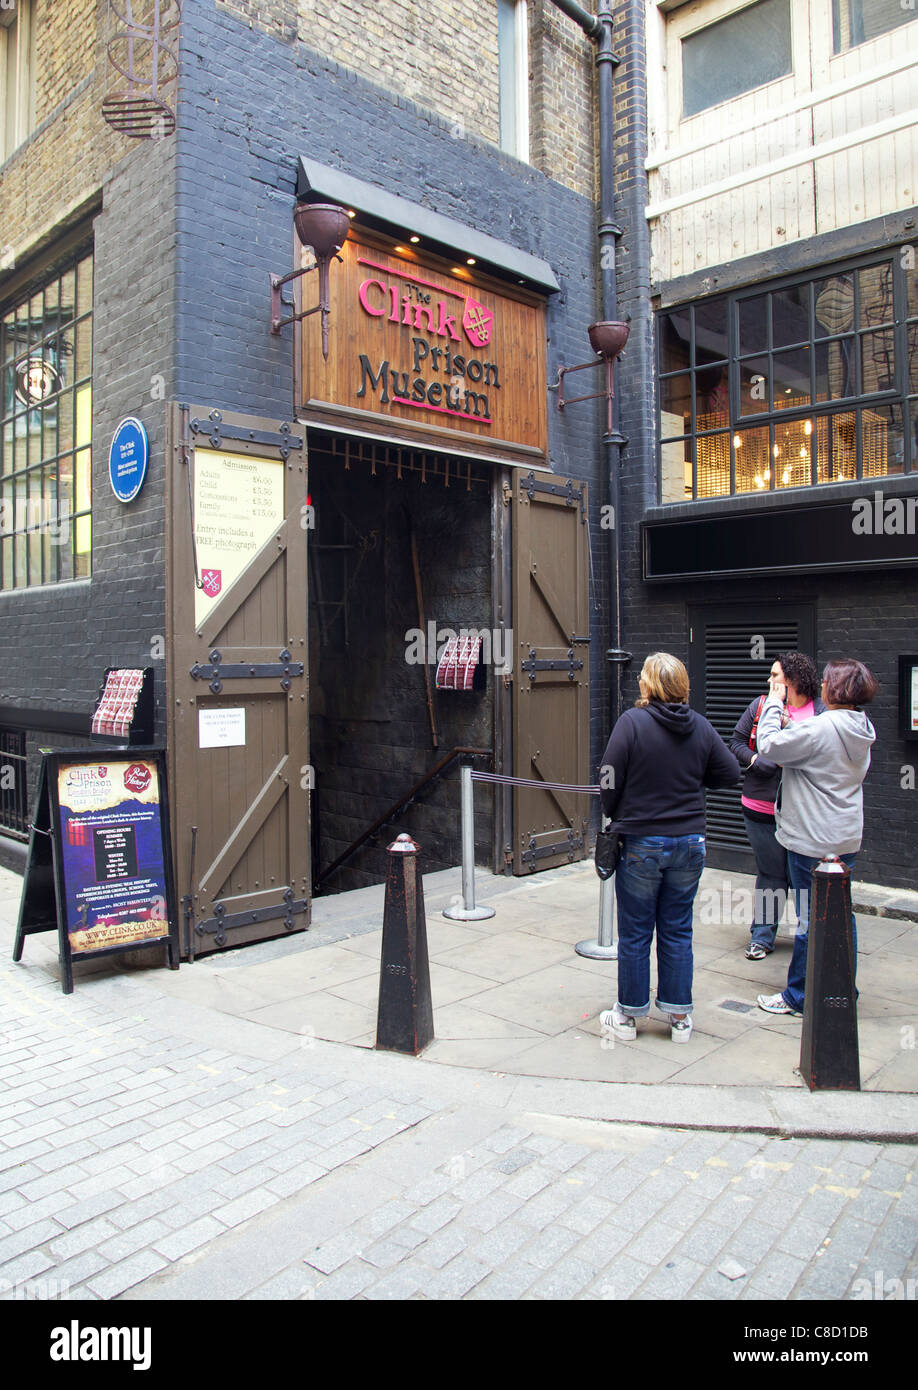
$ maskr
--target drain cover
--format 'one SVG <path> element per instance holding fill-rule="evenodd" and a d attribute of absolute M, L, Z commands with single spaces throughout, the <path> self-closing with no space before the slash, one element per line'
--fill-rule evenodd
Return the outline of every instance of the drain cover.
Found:
<path fill-rule="evenodd" d="M 725 1010 L 741 1013 L 751 1012 L 756 1006 L 745 1002 L 728 999 L 720 1003 L 719 1007 Z"/>

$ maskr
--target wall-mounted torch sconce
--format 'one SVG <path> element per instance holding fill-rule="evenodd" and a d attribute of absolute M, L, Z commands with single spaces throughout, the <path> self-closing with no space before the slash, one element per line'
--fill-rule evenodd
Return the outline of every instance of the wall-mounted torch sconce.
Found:
<path fill-rule="evenodd" d="M 270 274 L 271 296 L 271 333 L 277 335 L 284 326 L 321 311 L 323 358 L 328 359 L 328 324 L 330 308 L 329 289 L 329 269 L 332 258 L 342 259 L 337 253 L 347 238 L 350 225 L 349 213 L 337 204 L 299 204 L 294 213 L 295 228 L 301 244 L 314 250 L 316 264 L 292 272 L 284 277 Z M 319 270 L 319 302 L 314 308 L 280 318 L 282 308 L 295 308 L 295 302 L 283 298 L 281 291 L 283 285 L 313 270 Z"/>
<path fill-rule="evenodd" d="M 607 433 L 611 435 L 613 430 L 614 362 L 626 345 L 630 331 L 628 323 L 616 321 L 599 321 L 587 327 L 590 342 L 599 359 L 574 366 L 559 368 L 558 381 L 547 388 L 558 391 L 558 409 L 563 411 L 566 405 L 581 401 L 605 397 L 607 401 Z M 564 378 L 565 374 L 605 364 L 606 370 L 606 390 L 578 397 L 564 399 Z"/>

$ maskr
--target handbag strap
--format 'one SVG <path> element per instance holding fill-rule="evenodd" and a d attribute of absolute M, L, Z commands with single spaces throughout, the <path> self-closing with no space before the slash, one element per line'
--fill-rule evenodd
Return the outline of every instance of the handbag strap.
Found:
<path fill-rule="evenodd" d="M 767 699 L 767 695 L 763 695 L 759 699 L 751 731 L 749 739 L 749 748 L 755 752 L 756 747 L 756 741 L 757 729 L 763 707 Z"/>

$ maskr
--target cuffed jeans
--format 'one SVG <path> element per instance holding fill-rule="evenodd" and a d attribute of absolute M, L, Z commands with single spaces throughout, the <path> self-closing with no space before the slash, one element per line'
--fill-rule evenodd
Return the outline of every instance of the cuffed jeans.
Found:
<path fill-rule="evenodd" d="M 775 839 L 775 821 L 767 822 L 754 820 L 744 812 L 744 819 L 747 836 L 754 853 L 757 867 L 753 919 L 750 929 L 751 942 L 761 945 L 768 953 L 774 950 L 778 924 L 783 916 L 790 887 L 786 849 Z"/>
<path fill-rule="evenodd" d="M 657 941 L 657 1009 L 668 1014 L 686 1014 L 692 1011 L 693 956 L 692 951 L 692 907 L 705 860 L 705 836 L 696 834 L 675 837 L 625 835 L 616 880 L 618 927 L 618 1008 L 625 1016 L 644 1017 L 650 1012 L 650 950 L 655 929 Z"/>
<path fill-rule="evenodd" d="M 809 857 L 788 850 L 787 854 L 790 879 L 795 897 L 798 925 L 786 986 L 782 996 L 786 1003 L 798 1013 L 803 1013 L 808 943 L 808 931 L 813 870 L 825 856 Z M 856 854 L 845 854 L 839 856 L 850 869 L 854 867 Z M 856 923 L 852 914 L 855 966 L 857 951 Z"/>

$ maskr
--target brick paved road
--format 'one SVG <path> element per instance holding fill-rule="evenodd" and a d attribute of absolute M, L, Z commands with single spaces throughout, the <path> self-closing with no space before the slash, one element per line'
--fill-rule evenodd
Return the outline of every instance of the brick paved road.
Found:
<path fill-rule="evenodd" d="M 855 1297 L 858 1278 L 904 1281 L 918 1276 L 918 1147 L 623 1125 L 517 1112 L 476 1098 L 475 1089 L 435 1094 L 424 1073 L 396 1059 L 258 1028 L 203 1009 L 175 1011 L 140 976 L 101 976 L 85 981 L 66 999 L 48 971 L 0 961 L 0 1292 L 1 1297 L 307 1299 L 811 1299 Z M 744 1272 L 733 1280 L 720 1271 L 728 1260 Z"/>

